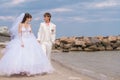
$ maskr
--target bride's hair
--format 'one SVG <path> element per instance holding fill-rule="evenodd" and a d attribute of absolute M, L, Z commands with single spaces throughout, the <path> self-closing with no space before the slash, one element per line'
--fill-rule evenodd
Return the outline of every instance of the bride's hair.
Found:
<path fill-rule="evenodd" d="M 25 13 L 24 17 L 21 23 L 24 23 L 25 22 L 27 18 L 32 18 L 32 17 L 29 13 Z"/>

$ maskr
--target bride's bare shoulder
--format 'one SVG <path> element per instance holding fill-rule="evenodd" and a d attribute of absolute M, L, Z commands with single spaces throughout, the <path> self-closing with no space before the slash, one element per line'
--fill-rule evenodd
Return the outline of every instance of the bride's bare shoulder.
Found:
<path fill-rule="evenodd" d="M 20 28 L 23 24 L 24 23 L 19 23 Z"/>
<path fill-rule="evenodd" d="M 19 23 L 19 28 L 22 28 L 23 24 L 21 23 Z"/>

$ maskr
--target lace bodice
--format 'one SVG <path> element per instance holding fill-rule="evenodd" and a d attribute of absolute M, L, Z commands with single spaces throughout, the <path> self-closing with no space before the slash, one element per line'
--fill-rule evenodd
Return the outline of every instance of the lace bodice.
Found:
<path fill-rule="evenodd" d="M 22 30 L 22 37 L 26 37 L 31 35 L 31 27 L 25 28 L 23 25 Z"/>
<path fill-rule="evenodd" d="M 31 30 L 31 28 L 30 27 L 26 28 L 23 26 L 22 28 L 22 32 L 30 32 Z"/>

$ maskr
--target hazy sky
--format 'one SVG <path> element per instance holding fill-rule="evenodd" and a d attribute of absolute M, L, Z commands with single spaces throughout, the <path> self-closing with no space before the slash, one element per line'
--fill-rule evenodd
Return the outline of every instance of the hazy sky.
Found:
<path fill-rule="evenodd" d="M 22 13 L 24 12 L 28 12 L 33 16 L 32 25 L 33 30 L 36 36 L 39 26 L 40 22 L 44 21 L 43 20 L 43 14 L 46 12 L 50 12 L 52 15 L 52 22 L 54 22 L 57 26 L 57 37 L 66 36 L 88 36 L 105 35 L 103 36 L 112 35 L 119 35 L 120 33 L 120 0 L 0 0 L 0 24 L 1 26 L 4 25 L 9 27 L 10 28 L 12 24 L 12 23 L 15 19 L 18 16 Z"/>

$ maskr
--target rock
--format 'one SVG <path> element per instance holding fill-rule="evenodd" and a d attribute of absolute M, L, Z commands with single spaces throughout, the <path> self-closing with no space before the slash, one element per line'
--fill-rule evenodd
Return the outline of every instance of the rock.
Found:
<path fill-rule="evenodd" d="M 82 41 L 76 40 L 74 46 L 81 47 L 85 47 L 86 46 L 84 41 Z"/>
<path fill-rule="evenodd" d="M 0 46 L 1 48 L 5 48 L 6 47 L 6 43 L 4 42 L 0 42 Z"/>
<path fill-rule="evenodd" d="M 71 46 L 70 51 L 78 51 L 78 48 L 76 47 L 72 47 Z"/>
<path fill-rule="evenodd" d="M 120 44 L 116 43 L 111 43 L 112 48 L 115 49 L 120 46 Z"/>
<path fill-rule="evenodd" d="M 120 44 L 120 40 L 117 40 L 117 42 L 116 42 L 119 46 Z"/>
<path fill-rule="evenodd" d="M 119 47 L 120 47 L 120 40 L 117 40 L 116 43 L 111 43 L 112 48 L 115 50 Z"/>
<path fill-rule="evenodd" d="M 61 47 L 60 47 L 63 52 L 69 52 L 70 47 L 71 49 L 71 44 L 65 44 L 61 43 Z"/>
<path fill-rule="evenodd" d="M 4 26 L 1 26 L 0 29 L 0 35 L 3 36 L 10 37 L 8 27 Z"/>
<path fill-rule="evenodd" d="M 71 44 L 66 44 L 62 47 L 65 49 L 67 49 L 71 48 Z"/>
<path fill-rule="evenodd" d="M 67 44 L 68 42 L 67 43 L 68 38 L 67 37 L 63 37 L 61 38 L 60 39 L 60 43 L 62 43 Z"/>
<path fill-rule="evenodd" d="M 73 47 L 69 49 L 71 50 L 69 51 L 80 51 L 84 50 L 80 47 Z"/>
<path fill-rule="evenodd" d="M 60 41 L 59 40 L 55 40 L 55 45 L 60 45 Z"/>
<path fill-rule="evenodd" d="M 115 36 L 109 36 L 108 39 L 109 41 L 115 43 L 117 41 L 117 37 Z"/>
<path fill-rule="evenodd" d="M 69 37 L 67 40 L 68 44 L 73 44 L 75 42 L 75 38 L 77 37 Z"/>
<path fill-rule="evenodd" d="M 60 37 L 60 42 L 67 44 L 74 43 L 75 39 L 75 37 L 70 37 L 72 38 L 66 37 L 62 37 L 61 39 Z"/>
<path fill-rule="evenodd" d="M 2 36 L 0 34 L 0 42 L 10 41 L 10 37 Z"/>
<path fill-rule="evenodd" d="M 94 50 L 92 51 L 97 51 L 98 49 L 96 45 L 93 45 L 87 48 Z"/>
<path fill-rule="evenodd" d="M 82 47 L 78 47 L 78 51 L 83 51 L 83 48 Z"/>
<path fill-rule="evenodd" d="M 106 38 L 104 38 L 101 43 L 104 47 L 105 45 L 105 47 L 110 45 L 110 41 Z"/>
<path fill-rule="evenodd" d="M 88 37 L 83 37 L 83 38 L 86 43 L 90 43 L 90 38 Z"/>
<path fill-rule="evenodd" d="M 120 47 L 117 47 L 116 50 L 120 50 Z"/>
<path fill-rule="evenodd" d="M 96 36 L 97 39 L 101 41 L 103 40 L 103 36 Z"/>
<path fill-rule="evenodd" d="M 91 43 L 94 44 L 102 42 L 101 41 L 95 37 L 91 37 L 93 38 L 90 38 Z"/>
<path fill-rule="evenodd" d="M 98 49 L 100 51 L 104 51 L 105 49 L 105 47 L 103 46 L 99 46 Z"/>
<path fill-rule="evenodd" d="M 71 44 L 66 44 L 62 43 L 61 42 L 60 47 L 63 52 L 69 52 L 70 47 L 71 49 Z"/>
<path fill-rule="evenodd" d="M 120 34 L 118 37 L 117 35 L 117 40 L 120 40 Z"/>
<path fill-rule="evenodd" d="M 104 48 L 109 51 L 113 50 L 114 49 L 110 46 L 108 46 Z"/>
<path fill-rule="evenodd" d="M 84 51 L 94 51 L 92 49 L 88 48 L 84 48 Z"/>
<path fill-rule="evenodd" d="M 7 27 L 5 26 L 1 26 L 0 29 L 0 42 L 3 42 L 11 40 L 10 39 L 9 31 Z"/>
<path fill-rule="evenodd" d="M 71 44 L 64 44 L 64 46 L 62 46 L 62 51 L 65 52 L 69 52 L 71 47 Z"/>
<path fill-rule="evenodd" d="M 69 49 L 62 49 L 62 52 L 69 52 Z"/>
<path fill-rule="evenodd" d="M 60 43 L 60 48 L 64 48 L 64 43 Z"/>
<path fill-rule="evenodd" d="M 89 37 L 84 37 L 83 40 L 85 41 L 85 45 L 88 46 L 92 45 L 92 44 Z"/>
<path fill-rule="evenodd" d="M 75 37 L 75 39 L 81 40 L 85 37 L 81 36 L 83 37 Z"/>
<path fill-rule="evenodd" d="M 54 44 L 53 45 L 53 49 L 57 49 L 60 48 L 60 40 L 58 39 L 56 39 Z"/>

